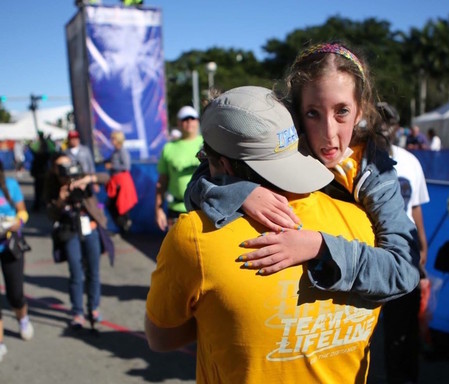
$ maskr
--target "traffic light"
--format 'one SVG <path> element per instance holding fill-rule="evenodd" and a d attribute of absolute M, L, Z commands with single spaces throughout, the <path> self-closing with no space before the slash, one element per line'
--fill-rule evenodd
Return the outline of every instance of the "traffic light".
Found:
<path fill-rule="evenodd" d="M 3 103 L 7 101 L 7 97 L 5 96 L 0 96 L 0 103 Z"/>
<path fill-rule="evenodd" d="M 32 111 L 36 111 L 38 107 L 38 101 L 42 100 L 45 101 L 48 99 L 47 95 L 35 95 L 31 94 L 30 97 L 30 102 L 29 109 Z"/>

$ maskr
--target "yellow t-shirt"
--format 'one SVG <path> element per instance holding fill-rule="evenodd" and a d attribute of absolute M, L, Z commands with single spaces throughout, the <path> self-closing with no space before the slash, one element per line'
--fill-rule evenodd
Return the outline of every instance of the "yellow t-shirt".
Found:
<path fill-rule="evenodd" d="M 235 262 L 239 255 L 248 251 L 238 246 L 242 241 L 258 236 L 265 229 L 256 222 L 241 218 L 220 229 L 216 230 L 201 211 L 183 215 L 165 238 L 157 259 L 157 267 L 152 276 L 147 302 L 147 316 L 159 327 L 176 327 L 194 317 L 198 326 L 197 357 L 197 383 L 331 383 L 365 383 L 369 359 L 368 346 L 379 315 L 380 306 L 365 300 L 356 294 L 321 291 L 312 287 L 302 266 L 292 267 L 270 276 L 259 276 L 253 271 L 240 269 L 240 263 Z M 317 191 L 306 198 L 290 202 L 306 229 L 323 231 L 335 235 L 341 235 L 350 240 L 356 238 L 373 246 L 374 237 L 369 220 L 364 212 L 355 205 L 332 199 Z M 356 255 L 348 255 L 348 262 Z"/>

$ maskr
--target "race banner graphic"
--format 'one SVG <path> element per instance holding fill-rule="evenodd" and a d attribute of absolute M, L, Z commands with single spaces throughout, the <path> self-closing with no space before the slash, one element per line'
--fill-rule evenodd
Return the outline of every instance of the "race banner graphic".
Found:
<path fill-rule="evenodd" d="M 134 160 L 151 160 L 156 161 L 166 141 L 167 133 L 167 117 L 165 87 L 164 60 L 162 42 L 162 11 L 156 8 L 104 6 L 85 6 L 86 45 L 88 72 L 90 87 L 90 104 L 93 123 L 93 135 L 96 149 L 103 158 L 108 158 L 113 149 L 109 139 L 112 131 L 122 131 L 125 135 L 125 145 Z"/>

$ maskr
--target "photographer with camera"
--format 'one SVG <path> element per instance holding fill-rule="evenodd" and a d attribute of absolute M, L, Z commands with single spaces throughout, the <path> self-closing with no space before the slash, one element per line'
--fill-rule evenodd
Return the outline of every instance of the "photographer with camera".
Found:
<path fill-rule="evenodd" d="M 17 248 L 11 250 L 11 244 L 10 240 L 14 237 L 16 242 L 19 238 L 13 235 L 20 233 L 22 225 L 28 220 L 28 214 L 25 205 L 22 192 L 18 183 L 15 179 L 5 176 L 3 164 L 0 160 L 0 214 L 2 218 L 0 222 L 0 262 L 3 274 L 6 296 L 11 307 L 19 323 L 19 329 L 20 335 L 23 340 L 28 340 L 32 339 L 34 332 L 33 327 L 28 316 L 28 308 L 23 288 L 24 284 L 24 251 Z M 2 315 L 0 306 L 0 362 L 8 351 L 3 341 L 4 333 Z"/>
<path fill-rule="evenodd" d="M 76 329 L 83 328 L 85 321 L 83 306 L 84 283 L 86 283 L 87 293 L 87 315 L 92 325 L 102 320 L 99 309 L 100 301 L 100 258 L 102 250 L 107 251 L 113 264 L 113 244 L 106 232 L 106 218 L 103 211 L 99 209 L 97 199 L 92 189 L 93 184 L 107 182 L 108 174 L 93 174 L 85 175 L 79 164 L 74 162 L 66 154 L 59 154 L 52 160 L 52 166 L 46 181 L 46 195 L 48 215 L 54 224 L 53 241 L 53 255 L 60 254 L 62 258 L 54 261 L 63 261 L 67 260 L 70 274 L 69 283 L 69 292 L 72 308 L 73 318 L 70 325 Z"/>

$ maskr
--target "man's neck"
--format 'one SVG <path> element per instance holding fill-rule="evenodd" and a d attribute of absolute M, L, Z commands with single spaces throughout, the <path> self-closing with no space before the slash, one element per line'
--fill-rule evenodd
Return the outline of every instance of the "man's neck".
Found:
<path fill-rule="evenodd" d="M 182 140 L 187 140 L 185 141 L 193 140 L 199 135 L 196 133 L 183 133 L 182 136 Z"/>
<path fill-rule="evenodd" d="M 301 199 L 308 197 L 310 194 L 311 193 L 299 194 L 293 193 L 284 191 L 284 192 L 279 193 L 281 194 L 287 198 L 288 200 L 289 201 Z"/>

